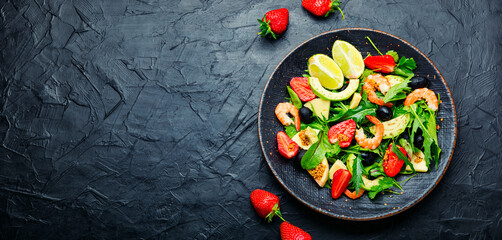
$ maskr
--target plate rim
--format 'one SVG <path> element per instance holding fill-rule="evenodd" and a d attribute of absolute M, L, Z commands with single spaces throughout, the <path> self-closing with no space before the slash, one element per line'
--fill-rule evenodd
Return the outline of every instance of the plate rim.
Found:
<path fill-rule="evenodd" d="M 379 30 L 367 28 L 343 28 L 335 29 L 318 34 L 304 41 L 299 44 L 286 54 L 276 66 L 270 75 L 264 87 L 260 100 L 257 119 L 258 125 L 258 134 L 261 150 L 266 162 L 276 179 L 289 194 L 304 205 L 324 215 L 338 219 L 354 221 L 369 221 L 387 218 L 406 211 L 420 202 L 433 191 L 442 179 L 446 172 L 451 162 L 456 145 L 457 135 L 457 114 L 452 93 L 442 74 L 433 62 L 419 49 L 407 41 L 392 34 Z M 365 218 L 349 217 L 324 210 L 323 209 L 314 207 L 311 203 L 304 201 L 286 187 L 283 181 L 278 177 L 278 173 L 272 167 L 269 159 L 265 151 L 264 145 L 261 133 L 261 126 L 260 122 L 262 109 L 265 95 L 265 92 L 269 85 L 273 75 L 275 74 L 278 68 L 285 60 L 288 57 L 296 50 L 308 42 L 314 39 L 328 34 L 345 31 L 361 31 L 359 30 L 374 32 L 389 36 L 401 41 L 418 52 L 427 59 L 427 60 L 439 74 L 441 80 L 444 84 L 450 96 L 449 96 L 451 100 L 454 114 L 454 135 L 453 144 L 448 161 L 444 169 L 441 173 L 438 179 L 428 191 L 418 199 L 406 206 L 395 211 L 374 217 Z"/>

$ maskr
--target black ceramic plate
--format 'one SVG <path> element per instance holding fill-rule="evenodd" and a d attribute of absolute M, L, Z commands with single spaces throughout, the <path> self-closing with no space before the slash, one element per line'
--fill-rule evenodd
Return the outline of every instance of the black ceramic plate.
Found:
<path fill-rule="evenodd" d="M 376 30 L 356 28 L 346 28 L 327 32 L 314 37 L 304 42 L 294 49 L 278 64 L 265 87 L 260 104 L 258 119 L 258 129 L 261 146 L 266 160 L 277 180 L 284 186 L 287 191 L 301 202 L 313 209 L 324 214 L 337 218 L 352 220 L 370 220 L 388 217 L 399 213 L 413 206 L 431 192 L 441 179 L 449 164 L 454 149 L 456 137 L 456 114 L 451 94 L 441 74 L 432 62 L 420 51 L 409 43 L 393 35 Z M 307 67 L 307 59 L 314 54 L 321 53 L 331 56 L 331 48 L 335 40 L 344 40 L 354 45 L 365 56 L 369 53 L 376 55 L 377 53 L 365 38 L 366 36 L 370 37 L 377 47 L 384 53 L 389 50 L 396 50 L 400 56 L 413 57 L 418 67 L 415 71 L 415 75 L 426 76 L 430 79 L 429 88 L 440 95 L 441 103 L 439 107 L 438 120 L 439 129 L 438 134 L 439 145 L 442 150 L 438 168 L 427 173 L 421 173 L 402 185 L 404 191 L 402 195 L 388 194 L 379 194 L 374 200 L 370 200 L 366 195 L 356 200 L 348 199 L 344 196 L 336 200 L 332 199 L 330 190 L 326 188 L 321 190 L 306 171 L 301 168 L 298 161 L 286 160 L 279 155 L 277 148 L 276 136 L 277 132 L 283 130 L 283 126 L 276 118 L 274 111 L 277 104 L 284 101 L 288 95 L 286 87 L 291 78 L 302 75 Z M 402 180 L 409 176 L 398 176 L 397 181 Z"/>

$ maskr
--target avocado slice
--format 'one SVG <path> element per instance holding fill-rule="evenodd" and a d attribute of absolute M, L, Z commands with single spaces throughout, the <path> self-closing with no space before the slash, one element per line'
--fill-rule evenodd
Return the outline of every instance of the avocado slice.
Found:
<path fill-rule="evenodd" d="M 317 136 L 320 130 L 314 129 L 309 126 L 307 128 L 299 132 L 295 135 L 293 136 L 292 140 L 299 145 L 299 147 L 305 150 L 308 150 L 312 145 L 318 141 L 318 137 Z"/>
<path fill-rule="evenodd" d="M 347 158 L 346 163 L 346 165 L 350 173 L 352 174 L 353 170 L 352 168 L 353 168 L 354 159 L 356 159 L 356 156 L 354 154 L 350 154 Z"/>
<path fill-rule="evenodd" d="M 393 138 L 401 134 L 406 128 L 409 122 L 410 118 L 408 114 L 404 114 L 388 121 L 382 122 L 384 126 L 384 130 L 383 139 L 386 139 Z M 369 129 L 372 134 L 375 134 L 375 131 L 376 127 L 372 125 Z"/>
<path fill-rule="evenodd" d="M 309 77 L 309 84 L 313 92 L 318 96 L 323 99 L 333 101 L 340 101 L 345 100 L 351 97 L 354 92 L 358 89 L 359 85 L 359 79 L 350 79 L 350 81 L 347 87 L 347 88 L 340 92 L 333 92 L 326 89 L 322 86 L 318 78 L 313 77 Z"/>
<path fill-rule="evenodd" d="M 389 82 L 391 87 L 402 82 L 403 80 L 404 82 L 404 78 L 400 76 L 394 75 L 386 75 L 385 77 Z"/>
<path fill-rule="evenodd" d="M 329 118 L 330 102 L 330 101 L 324 99 L 318 98 L 316 98 L 312 100 L 306 103 L 305 102 L 305 107 L 309 109 L 313 112 L 320 118 L 324 118 L 324 120 L 327 120 Z"/>
<path fill-rule="evenodd" d="M 368 191 L 371 191 L 371 189 L 374 185 L 375 186 L 379 185 L 379 181 L 384 178 L 381 176 L 373 180 L 369 180 L 366 176 L 363 175 L 362 177 L 363 181 L 363 185 L 362 188 Z"/>
<path fill-rule="evenodd" d="M 317 166 L 313 169 L 307 170 L 309 173 L 314 179 L 319 186 L 323 188 L 326 183 L 328 178 L 329 169 L 329 165 L 326 158 L 324 158 L 318 166 Z"/>
<path fill-rule="evenodd" d="M 358 107 L 362 98 L 360 94 L 358 93 L 354 93 L 352 99 L 350 103 L 349 109 L 354 109 Z"/>
<path fill-rule="evenodd" d="M 347 169 L 344 163 L 340 160 L 336 160 L 336 161 L 332 166 L 329 171 L 329 179 L 332 179 L 333 176 L 336 171 L 340 169 L 344 169 L 347 170 Z"/>
<path fill-rule="evenodd" d="M 423 152 L 420 150 L 416 151 L 418 152 L 413 153 L 412 157 L 410 162 L 411 162 L 416 172 L 427 172 L 428 170 L 428 166 L 427 168 L 426 162 L 424 158 L 425 157 Z M 407 165 L 405 171 L 412 171 L 410 167 L 408 166 Z"/>

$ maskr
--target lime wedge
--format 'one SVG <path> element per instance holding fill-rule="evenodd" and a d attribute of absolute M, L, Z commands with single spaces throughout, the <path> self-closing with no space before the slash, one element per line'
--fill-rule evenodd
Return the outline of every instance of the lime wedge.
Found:
<path fill-rule="evenodd" d="M 333 43 L 332 54 L 333 58 L 336 64 L 339 66 L 345 77 L 350 79 L 359 78 L 362 74 L 364 70 L 365 65 L 361 54 L 354 46 L 349 43 L 345 41 L 340 40 L 336 40 L 334 44 Z"/>
<path fill-rule="evenodd" d="M 323 87 L 331 90 L 340 89 L 343 85 L 344 78 L 342 72 L 336 63 L 329 56 L 322 54 L 316 54 L 309 58 L 308 62 L 309 64 L 308 69 L 311 76 L 319 79 L 320 82 Z"/>

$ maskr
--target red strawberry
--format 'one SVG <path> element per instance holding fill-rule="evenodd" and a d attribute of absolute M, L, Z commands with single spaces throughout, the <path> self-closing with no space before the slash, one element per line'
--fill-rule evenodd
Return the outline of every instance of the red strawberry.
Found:
<path fill-rule="evenodd" d="M 280 225 L 280 231 L 281 239 L 284 240 L 312 240 L 312 237 L 308 233 L 304 231 L 300 228 L 293 225 L 285 221 Z"/>
<path fill-rule="evenodd" d="M 339 10 L 342 14 L 342 18 L 344 19 L 344 15 L 342 10 L 341 10 L 339 6 L 340 4 L 339 0 L 303 0 L 302 2 L 302 6 L 308 11 L 317 16 L 322 16 L 327 17 L 330 13 L 335 11 L 335 9 Z"/>
<path fill-rule="evenodd" d="M 405 163 L 404 161 L 399 159 L 396 154 L 392 151 L 392 145 L 391 143 L 385 153 L 383 160 L 383 165 L 384 171 L 389 177 L 393 177 L 397 175 L 400 171 L 402 167 Z M 406 150 L 402 147 L 398 146 L 399 150 L 407 157 L 408 157 Z"/>
<path fill-rule="evenodd" d="M 375 72 L 390 73 L 394 71 L 395 63 L 395 62 L 394 58 L 390 55 L 381 55 L 379 56 L 369 56 L 364 59 L 364 62 L 367 67 L 375 71 Z"/>
<path fill-rule="evenodd" d="M 272 10 L 266 13 L 262 20 L 257 19 L 260 24 L 260 28 L 261 32 L 257 33 L 263 37 L 268 36 L 272 36 L 275 40 L 278 35 L 283 34 L 286 30 L 288 25 L 289 19 L 289 12 L 285 7 L 280 9 Z"/>
<path fill-rule="evenodd" d="M 331 127 L 328 132 L 328 136 L 329 142 L 334 145 L 337 141 L 339 143 L 340 147 L 344 148 L 349 146 L 351 143 L 353 139 L 356 128 L 356 124 L 354 120 L 350 119 L 345 121 L 344 121 L 337 124 Z"/>
<path fill-rule="evenodd" d="M 331 189 L 332 197 L 335 199 L 339 198 L 344 192 L 347 188 L 352 177 L 351 173 L 347 170 L 343 169 L 339 169 L 333 174 L 332 181 L 332 185 Z"/>
<path fill-rule="evenodd" d="M 267 191 L 259 189 L 256 189 L 251 193 L 250 198 L 252 204 L 254 208 L 258 215 L 262 218 L 266 218 L 268 222 L 271 222 L 272 218 L 277 215 L 282 219 L 282 216 L 279 207 L 279 198 L 275 195 Z"/>
<path fill-rule="evenodd" d="M 309 86 L 307 77 L 295 77 L 291 79 L 290 83 L 291 87 L 293 90 L 298 96 L 302 101 L 307 102 L 312 100 L 317 97 L 316 96 Z"/>
<path fill-rule="evenodd" d="M 297 144 L 283 131 L 279 131 L 277 135 L 277 140 L 279 153 L 284 157 L 288 159 L 290 159 L 297 155 L 299 148 L 298 144 Z"/>

